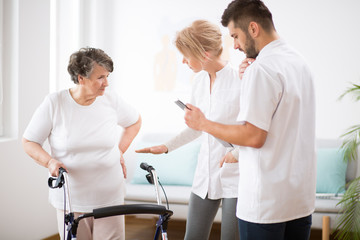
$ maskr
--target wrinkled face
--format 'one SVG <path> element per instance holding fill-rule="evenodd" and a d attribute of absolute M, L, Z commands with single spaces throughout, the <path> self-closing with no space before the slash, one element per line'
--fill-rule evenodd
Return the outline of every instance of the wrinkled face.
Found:
<path fill-rule="evenodd" d="M 109 84 L 108 85 L 108 80 L 109 72 L 103 67 L 95 63 L 93 70 L 88 78 L 81 76 L 80 77 L 81 81 L 79 81 L 89 95 L 100 96 L 101 96 L 105 93 L 105 89 Z"/>
<path fill-rule="evenodd" d="M 237 49 L 245 53 L 248 58 L 256 58 L 259 52 L 256 50 L 255 46 L 255 42 L 248 32 L 243 32 L 240 28 L 236 28 L 233 21 L 231 21 L 228 25 L 229 32 L 231 36 L 234 40 L 234 49 Z"/>
<path fill-rule="evenodd" d="M 202 70 L 203 70 L 202 62 L 196 58 L 190 55 L 186 56 L 184 54 L 183 59 L 182 63 L 183 61 L 183 63 L 188 65 L 190 69 L 191 69 L 196 73 Z"/>

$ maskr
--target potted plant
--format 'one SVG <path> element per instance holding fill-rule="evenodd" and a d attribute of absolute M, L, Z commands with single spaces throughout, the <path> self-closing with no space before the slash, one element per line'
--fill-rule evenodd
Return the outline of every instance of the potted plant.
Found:
<path fill-rule="evenodd" d="M 360 240 L 360 177 L 358 177 L 349 183 L 348 182 L 347 188 L 344 195 L 337 205 L 340 205 L 343 212 L 339 217 L 337 225 L 335 231 L 337 231 L 335 238 L 345 240 Z M 357 161 L 358 154 L 357 150 L 360 143 L 360 124 L 351 127 L 340 137 L 343 139 L 341 149 L 345 150 L 344 151 L 344 161 Z M 354 97 L 356 101 L 360 101 L 360 85 L 352 84 L 352 86 L 345 91 L 340 97 L 339 99 L 341 99 L 346 95 L 350 94 Z"/>

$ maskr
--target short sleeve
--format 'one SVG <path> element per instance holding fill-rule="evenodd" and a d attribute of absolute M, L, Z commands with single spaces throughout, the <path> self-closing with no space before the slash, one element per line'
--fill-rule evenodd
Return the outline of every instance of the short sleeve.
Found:
<path fill-rule="evenodd" d="M 125 128 L 130 126 L 136 123 L 137 122 L 139 118 L 139 114 L 136 110 L 136 109 L 126 102 L 117 94 L 116 93 L 117 105 L 116 109 L 117 113 L 117 119 L 118 119 L 117 123 L 121 126 Z"/>
<path fill-rule="evenodd" d="M 241 122 L 248 122 L 263 130 L 268 131 L 270 127 L 272 118 L 282 97 L 283 91 L 282 83 L 280 82 L 280 78 L 276 79 L 263 67 L 257 64 L 252 67 L 244 76 L 240 99 L 240 108 L 241 110 L 238 116 L 237 120 Z"/>
<path fill-rule="evenodd" d="M 49 96 L 47 96 L 41 104 L 36 110 L 33 115 L 23 135 L 24 138 L 30 141 L 38 143 L 42 145 L 48 137 L 49 136 L 52 129 L 52 117 L 51 119 L 52 114 L 51 113 L 53 108 Z"/>

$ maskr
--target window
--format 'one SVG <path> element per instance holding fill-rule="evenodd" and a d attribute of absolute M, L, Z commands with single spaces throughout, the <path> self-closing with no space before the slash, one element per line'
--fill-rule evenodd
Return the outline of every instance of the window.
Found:
<path fill-rule="evenodd" d="M 18 117 L 17 112 L 18 108 L 17 103 L 18 91 L 17 93 L 18 75 L 18 9 L 18 1 L 10 0 L 0 0 L 0 136 L 2 139 L 13 138 L 17 136 L 18 126 Z"/>
<path fill-rule="evenodd" d="M 79 23 L 81 19 L 80 2 L 84 0 L 54 0 L 50 2 L 50 90 L 52 92 L 71 87 L 72 83 L 67 72 L 67 66 L 69 57 L 72 53 L 80 48 L 79 39 L 82 34 L 79 28 Z"/>
<path fill-rule="evenodd" d="M 3 2 L 4 1 L 0 0 L 0 136 L 4 135 L 3 134 L 3 90 L 4 92 L 3 85 L 3 15 L 4 17 L 3 10 Z"/>

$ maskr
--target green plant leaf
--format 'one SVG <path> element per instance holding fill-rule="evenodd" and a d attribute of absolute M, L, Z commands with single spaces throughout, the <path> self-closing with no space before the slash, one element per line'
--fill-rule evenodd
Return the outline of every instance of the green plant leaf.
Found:
<path fill-rule="evenodd" d="M 335 235 L 335 239 L 348 240 L 360 240 L 360 176 L 355 179 L 347 184 L 347 189 L 343 197 L 337 205 L 341 205 L 342 214 L 340 214 L 338 220 L 336 228 L 337 234 Z M 343 140 L 341 148 L 344 150 L 344 161 L 357 161 L 358 153 L 358 148 L 360 144 L 360 125 L 356 125 L 349 128 L 341 137 Z M 360 85 L 354 84 L 352 82 L 352 87 L 348 88 L 339 98 L 340 101 L 345 95 L 351 94 L 356 101 L 360 101 Z"/>
<path fill-rule="evenodd" d="M 357 155 L 357 150 L 360 144 L 360 125 L 357 125 L 350 127 L 347 132 L 340 136 L 344 139 L 343 140 L 341 147 L 344 151 L 344 157 L 343 159 L 345 162 L 350 161 L 356 161 L 357 159 L 358 153 Z"/>
<path fill-rule="evenodd" d="M 358 101 L 360 100 L 360 85 L 359 85 L 352 83 L 352 87 L 348 88 L 339 98 L 340 101 L 344 96 L 349 94 L 353 95 L 353 96 L 357 102 Z"/>
<path fill-rule="evenodd" d="M 360 181 L 360 176 L 351 182 L 347 190 L 342 198 L 337 205 L 341 205 L 341 210 L 342 208 L 343 213 L 339 216 L 337 225 L 335 230 L 337 233 L 335 236 L 336 239 L 344 239 L 360 240 Z"/>

